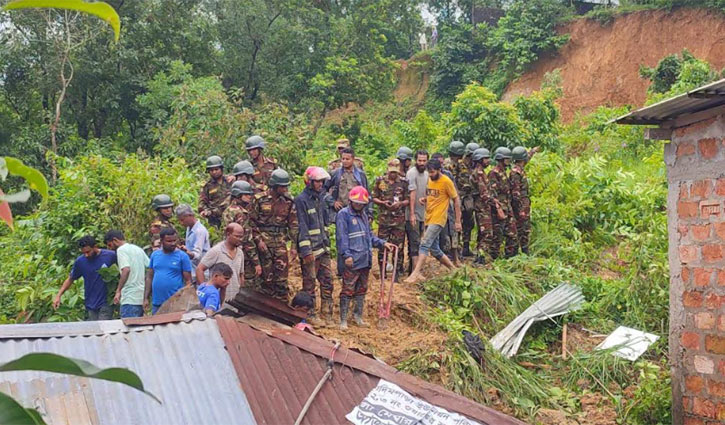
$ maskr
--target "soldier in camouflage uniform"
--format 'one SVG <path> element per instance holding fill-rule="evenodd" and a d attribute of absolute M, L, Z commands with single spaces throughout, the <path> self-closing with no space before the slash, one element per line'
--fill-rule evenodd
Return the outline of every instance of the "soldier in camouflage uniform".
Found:
<path fill-rule="evenodd" d="M 463 158 L 458 160 L 458 175 L 455 176 L 457 185 L 461 199 L 462 217 L 462 253 L 463 257 L 473 257 L 470 247 L 471 241 L 471 234 L 475 227 L 475 187 L 472 183 L 471 176 L 474 166 L 471 158 L 474 151 L 479 148 L 479 144 L 471 142 L 466 145 Z"/>
<path fill-rule="evenodd" d="M 495 214 L 493 214 L 494 232 L 494 237 L 491 255 L 494 259 L 498 257 L 502 240 L 505 239 L 505 257 L 509 258 L 515 255 L 517 250 L 518 245 L 516 223 L 511 206 L 511 192 L 510 185 L 506 171 L 512 157 L 510 149 L 503 147 L 498 147 L 494 154 L 494 158 L 497 162 L 496 166 L 489 172 L 489 184 L 495 205 Z"/>
<path fill-rule="evenodd" d="M 474 207 L 478 229 L 477 238 L 477 257 L 475 261 L 476 264 L 483 265 L 488 261 L 490 262 L 490 255 L 494 243 L 493 230 L 493 224 L 491 212 L 494 205 L 491 195 L 486 170 L 490 162 L 490 152 L 484 148 L 475 149 L 471 159 L 475 167 L 472 173 L 471 178 L 474 189 Z"/>
<path fill-rule="evenodd" d="M 261 184 L 256 182 L 253 177 L 255 173 L 254 166 L 250 162 L 246 160 L 242 160 L 234 165 L 232 173 L 236 181 L 243 181 L 248 182 L 251 186 L 254 193 L 255 194 L 266 191 L 267 187 L 265 184 Z"/>
<path fill-rule="evenodd" d="M 530 153 L 522 146 L 516 146 L 512 152 L 512 158 L 514 164 L 509 174 L 511 189 L 512 207 L 516 222 L 519 245 L 522 253 L 529 254 L 529 239 L 531 230 L 530 217 L 530 204 L 529 183 L 524 169 L 527 161 L 538 151 L 538 147 L 532 149 Z"/>
<path fill-rule="evenodd" d="M 378 206 L 378 237 L 398 247 L 397 271 L 395 277 L 396 283 L 403 272 L 403 250 L 405 239 L 406 210 L 409 206 L 409 198 L 408 181 L 399 175 L 401 165 L 398 159 L 394 159 L 388 162 L 387 175 L 376 178 L 373 187 L 373 203 Z M 383 252 L 378 251 L 378 260 L 381 271 L 381 276 L 385 276 L 386 271 L 382 269 Z M 391 257 L 390 262 L 394 261 Z"/>
<path fill-rule="evenodd" d="M 316 316 L 316 282 L 319 282 L 320 289 L 322 318 L 329 324 L 332 320 L 333 308 L 333 301 L 332 296 L 333 288 L 331 268 L 330 243 L 327 227 L 330 223 L 326 204 L 324 200 L 324 181 L 331 176 L 321 167 L 310 166 L 304 173 L 306 187 L 294 200 L 299 226 L 299 238 L 297 243 L 303 282 L 303 290 L 311 296 L 311 307 L 308 311 L 308 322 L 314 326 L 318 326 L 322 324 Z"/>
<path fill-rule="evenodd" d="M 253 135 L 246 140 L 245 147 L 255 171 L 252 179 L 257 183 L 260 184 L 268 185 L 268 181 L 272 173 L 277 167 L 277 161 L 274 159 L 263 155 L 266 144 L 263 138 L 258 135 Z"/>
<path fill-rule="evenodd" d="M 158 194 L 152 200 L 152 208 L 158 213 L 150 225 L 149 232 L 150 240 L 152 249 L 155 250 L 160 248 L 160 244 L 154 249 L 155 241 L 160 241 L 159 233 L 165 228 L 174 229 L 174 227 L 170 221 L 173 213 L 173 207 L 174 205 L 169 196 L 165 194 Z"/>
<path fill-rule="evenodd" d="M 199 198 L 199 203 L 198 210 L 201 216 L 207 219 L 209 224 L 218 228 L 221 224 L 222 216 L 225 208 L 231 185 L 226 179 L 223 173 L 223 165 L 222 158 L 218 156 L 210 156 L 206 162 L 206 168 L 210 178 L 202 188 Z"/>
<path fill-rule="evenodd" d="M 411 165 L 413 158 L 414 153 L 409 147 L 403 146 L 398 149 L 396 153 L 396 157 L 400 163 L 400 177 L 405 178 L 407 172 Z"/>
<path fill-rule="evenodd" d="M 251 186 L 248 182 L 242 181 L 237 181 L 232 184 L 230 195 L 230 206 L 223 212 L 222 225 L 223 229 L 229 224 L 233 222 L 240 224 L 244 229 L 244 234 L 241 245 L 244 255 L 244 286 L 257 290 L 261 290 L 260 279 L 262 271 L 257 248 L 258 238 L 250 224 L 249 215 L 254 194 Z"/>
<path fill-rule="evenodd" d="M 346 138 L 342 138 L 337 141 L 337 148 L 338 158 L 330 161 L 328 164 L 328 169 L 330 175 L 336 170 L 342 166 L 342 162 L 341 158 L 343 150 L 351 147 L 350 141 Z M 354 160 L 355 166 L 362 170 L 364 167 L 364 159 L 357 157 Z"/>
<path fill-rule="evenodd" d="M 250 212 L 250 219 L 253 229 L 259 236 L 258 246 L 263 278 L 262 292 L 272 296 L 286 303 L 288 299 L 288 285 L 289 257 L 286 243 L 291 240 L 293 244 L 290 254 L 293 258 L 297 255 L 295 246 L 298 240 L 298 226 L 296 210 L 292 197 L 287 193 L 290 182 L 289 174 L 281 169 L 275 169 L 271 175 L 269 181 L 269 189 L 265 192 L 257 194 Z"/>

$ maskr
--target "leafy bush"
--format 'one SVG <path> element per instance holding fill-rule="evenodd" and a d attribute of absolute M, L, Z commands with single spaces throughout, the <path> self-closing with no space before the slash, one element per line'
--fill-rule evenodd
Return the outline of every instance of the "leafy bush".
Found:
<path fill-rule="evenodd" d="M 681 94 L 717 79 L 720 74 L 707 62 L 696 58 L 686 49 L 681 52 L 681 58 L 677 55 L 669 55 L 662 59 L 655 68 L 640 66 L 640 76 L 653 82 L 649 89 L 650 94 L 647 100 L 647 104 L 652 104 L 671 97 Z"/>
<path fill-rule="evenodd" d="M 540 146 L 541 148 L 552 151 L 558 151 L 560 148 L 559 138 L 560 128 L 560 115 L 558 107 L 555 102 L 559 94 L 556 90 L 543 90 L 538 92 L 535 92 L 528 96 L 518 96 L 514 101 L 514 105 L 521 120 L 527 134 L 528 138 L 525 142 L 528 147 Z"/>

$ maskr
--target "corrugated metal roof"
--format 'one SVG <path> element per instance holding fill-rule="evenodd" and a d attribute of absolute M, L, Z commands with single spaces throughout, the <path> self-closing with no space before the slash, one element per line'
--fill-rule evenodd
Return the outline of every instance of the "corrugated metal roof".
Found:
<path fill-rule="evenodd" d="M 618 118 L 613 121 L 619 124 L 648 125 L 660 125 L 674 119 L 679 116 L 698 112 L 720 106 L 725 104 L 725 78 L 689 92 L 654 104 L 637 110 Z"/>
<path fill-rule="evenodd" d="M 254 424 L 255 420 L 226 351 L 215 320 L 207 320 L 202 312 L 185 314 L 180 322 L 128 328 L 121 321 L 89 322 L 0 326 L 0 364 L 32 352 L 50 352 L 86 360 L 100 367 L 126 367 L 138 373 L 147 389 L 164 402 L 160 405 L 144 394 L 120 384 L 91 379 L 40 372 L 0 372 L 0 390 L 11 394 L 27 406 L 34 406 L 46 414 L 48 424 L 206 424 Z"/>
<path fill-rule="evenodd" d="M 258 424 L 292 424 L 320 379 L 324 374 L 333 343 L 307 333 L 259 319 L 253 321 L 246 318 L 238 320 L 226 317 L 217 317 L 217 324 Z M 307 425 L 324 424 L 347 424 L 345 417 L 382 379 L 395 383 L 413 395 L 435 405 L 467 416 L 484 424 L 502 424 L 521 425 L 521 421 L 481 405 L 445 389 L 401 372 L 380 362 L 342 347 L 334 356 L 333 379 L 325 383 L 312 404 L 302 423 Z"/>

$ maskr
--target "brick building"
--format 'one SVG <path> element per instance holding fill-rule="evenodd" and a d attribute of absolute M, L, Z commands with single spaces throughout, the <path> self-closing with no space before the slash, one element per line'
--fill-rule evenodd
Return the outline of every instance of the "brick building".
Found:
<path fill-rule="evenodd" d="M 659 140 L 669 140 L 664 149 L 668 183 L 668 219 L 670 282 L 670 313 L 669 346 L 672 377 L 673 409 L 673 423 L 691 425 L 725 424 L 725 79 L 687 93 L 633 112 L 617 119 L 618 124 L 657 125 L 646 130 L 645 138 Z"/>

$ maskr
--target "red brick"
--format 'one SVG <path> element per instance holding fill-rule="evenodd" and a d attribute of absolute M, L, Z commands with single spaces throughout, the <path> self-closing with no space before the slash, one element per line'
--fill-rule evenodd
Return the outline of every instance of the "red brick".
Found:
<path fill-rule="evenodd" d="M 690 332 L 682 332 L 680 340 L 682 346 L 688 349 L 694 350 L 698 350 L 700 347 L 700 336 L 698 333 Z"/>
<path fill-rule="evenodd" d="M 698 143 L 698 147 L 700 154 L 703 159 L 712 159 L 717 155 L 718 151 L 718 140 L 714 138 L 707 138 L 705 139 L 701 139 Z"/>
<path fill-rule="evenodd" d="M 709 196 L 711 192 L 713 186 L 712 181 L 708 179 L 709 180 L 700 180 L 693 183 L 690 188 L 689 194 L 692 198 L 696 197 L 705 198 Z"/>
<path fill-rule="evenodd" d="M 714 362 L 711 358 L 706 356 L 697 355 L 693 357 L 693 365 L 695 369 L 698 373 L 705 374 L 713 374 L 715 370 Z"/>
<path fill-rule="evenodd" d="M 697 415 L 709 418 L 717 418 L 716 405 L 711 401 L 700 397 L 694 397 L 693 399 L 692 412 Z"/>
<path fill-rule="evenodd" d="M 725 178 L 719 178 L 716 182 L 715 188 L 715 192 L 716 194 L 721 196 L 725 195 Z"/>
<path fill-rule="evenodd" d="M 678 201 L 677 209 L 679 218 L 692 218 L 697 217 L 698 213 L 698 202 Z"/>
<path fill-rule="evenodd" d="M 725 240 L 725 222 L 721 222 L 719 223 L 715 223 L 714 228 L 715 226 L 715 232 L 718 238 L 722 239 L 720 240 Z"/>
<path fill-rule="evenodd" d="M 711 380 L 708 380 L 707 383 L 708 394 L 718 397 L 725 397 L 725 383 Z"/>
<path fill-rule="evenodd" d="M 725 354 L 725 337 L 720 336 L 716 335 L 706 335 L 705 340 L 705 348 L 708 352 L 716 354 Z"/>
<path fill-rule="evenodd" d="M 710 292 L 704 299 L 704 303 L 706 308 L 711 309 L 719 309 L 722 303 L 725 302 L 725 296 L 720 296 L 716 294 Z"/>
<path fill-rule="evenodd" d="M 709 238 L 712 225 L 708 224 L 704 225 L 695 225 L 691 226 L 692 233 L 693 237 L 696 241 L 703 241 Z"/>
<path fill-rule="evenodd" d="M 705 120 L 696 122 L 687 126 L 678 128 L 674 132 L 676 137 L 680 138 L 684 136 L 704 129 L 708 127 L 720 118 L 716 116 Z"/>
<path fill-rule="evenodd" d="M 694 284 L 697 286 L 706 286 L 710 283 L 713 270 L 706 268 L 694 268 Z"/>
<path fill-rule="evenodd" d="M 683 293 L 683 304 L 685 307 L 696 308 L 701 307 L 703 303 L 703 297 L 702 292 L 692 291 L 687 291 Z"/>
<path fill-rule="evenodd" d="M 725 270 L 719 270 L 718 272 L 718 276 L 717 281 L 718 285 L 725 285 Z"/>
<path fill-rule="evenodd" d="M 704 385 L 704 379 L 698 376 L 687 376 L 685 380 L 685 385 L 688 392 L 693 393 L 693 395 L 699 395 Z"/>
<path fill-rule="evenodd" d="M 692 412 L 692 398 L 690 397 L 683 397 L 683 408 L 685 411 L 686 412 Z"/>
<path fill-rule="evenodd" d="M 680 259 L 682 263 L 686 263 L 685 264 L 693 262 L 697 259 L 698 247 L 691 245 L 681 245 L 679 248 Z"/>
<path fill-rule="evenodd" d="M 676 153 L 676 157 L 680 158 L 679 157 L 691 155 L 695 153 L 695 147 L 693 144 L 689 143 L 680 143 L 677 148 Z"/>
<path fill-rule="evenodd" d="M 721 403 L 719 403 L 718 406 L 717 419 L 720 420 L 724 420 L 725 418 L 725 404 Z M 721 421 L 720 423 L 716 424 L 717 425 L 722 425 Z"/>
<path fill-rule="evenodd" d="M 712 313 L 706 312 L 702 312 L 695 314 L 694 318 L 695 326 L 699 329 L 712 329 L 715 324 L 715 317 Z"/>
<path fill-rule="evenodd" d="M 685 200 L 689 198 L 689 191 L 688 184 L 686 183 L 681 183 L 680 186 L 680 190 L 678 199 L 681 200 Z"/>
<path fill-rule="evenodd" d="M 720 360 L 718 366 L 718 372 L 720 376 L 725 376 L 725 360 Z"/>
<path fill-rule="evenodd" d="M 681 272 L 681 278 L 684 283 L 688 283 L 690 278 L 690 269 L 686 267 L 682 267 Z M 721 273 L 724 275 L 725 275 L 725 273 Z M 725 276 L 723 276 L 724 277 L 725 279 Z"/>
<path fill-rule="evenodd" d="M 722 245 L 711 244 L 703 246 L 702 250 L 702 254 L 703 258 L 706 262 L 715 262 L 721 260 L 723 257 L 723 249 Z"/>
<path fill-rule="evenodd" d="M 725 315 L 720 315 L 718 319 L 718 322 L 717 327 L 720 332 L 725 332 Z M 725 362 L 723 362 L 722 365 L 725 365 Z M 725 371 L 725 370 L 723 371 L 724 373 Z"/>
<path fill-rule="evenodd" d="M 684 421 L 684 425 L 705 425 L 704 421 L 702 419 L 691 417 L 687 417 Z"/>

